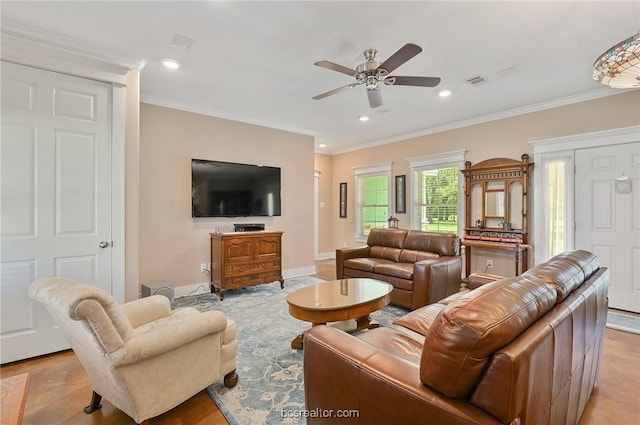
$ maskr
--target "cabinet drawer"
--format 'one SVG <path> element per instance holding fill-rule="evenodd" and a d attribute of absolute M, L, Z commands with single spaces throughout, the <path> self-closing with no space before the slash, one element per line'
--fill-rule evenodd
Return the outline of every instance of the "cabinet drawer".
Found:
<path fill-rule="evenodd" d="M 250 273 L 261 273 L 267 271 L 280 271 L 280 260 L 275 260 L 277 261 L 272 261 L 256 263 L 233 264 L 229 264 L 225 266 L 225 275 L 249 274 Z"/>
<path fill-rule="evenodd" d="M 274 271 L 272 272 L 258 273 L 232 277 L 226 277 L 224 285 L 226 289 L 233 289 L 242 288 L 246 286 L 250 286 L 259 284 L 264 283 L 270 283 L 279 280 L 281 277 L 279 271 Z"/>

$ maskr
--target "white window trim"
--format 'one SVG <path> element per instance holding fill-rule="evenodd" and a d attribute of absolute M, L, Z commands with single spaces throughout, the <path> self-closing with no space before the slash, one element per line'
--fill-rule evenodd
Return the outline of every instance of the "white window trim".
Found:
<path fill-rule="evenodd" d="M 572 159 L 567 184 L 567 198 L 571 201 L 567 207 L 567 216 L 568 230 L 571 234 L 567 241 L 567 249 L 573 249 L 575 242 L 574 228 L 575 224 L 574 193 L 575 186 L 574 175 L 575 166 L 573 158 L 575 158 L 575 150 L 616 145 L 640 141 L 640 125 L 620 128 L 547 139 L 537 140 L 529 142 L 533 149 L 535 168 L 545 170 L 542 166 L 546 160 L 571 152 Z M 534 218 L 534 244 L 533 244 L 535 264 L 540 264 L 548 259 L 546 244 L 542 242 L 545 237 L 545 230 L 548 226 L 546 214 L 536 214 L 535 205 L 542 205 L 546 197 L 544 172 L 534 172 L 534 203 L 530 212 Z"/>
<path fill-rule="evenodd" d="M 410 190 L 407 207 L 410 212 L 410 221 L 412 229 L 420 229 L 420 224 L 414 211 L 415 187 L 415 172 L 422 171 L 446 168 L 453 168 L 464 169 L 464 163 L 466 150 L 459 150 L 450 152 L 418 157 L 408 158 L 409 166 L 410 170 L 409 183 Z M 458 210 L 459 214 L 457 235 L 463 234 L 464 224 L 464 220 L 460 218 L 464 216 L 464 179 L 459 177 L 458 180 Z"/>
<path fill-rule="evenodd" d="M 547 214 L 543 213 L 548 210 L 548 198 L 546 188 L 549 187 L 548 173 L 546 172 L 548 163 L 557 160 L 564 160 L 566 165 L 565 170 L 565 208 L 566 213 L 565 218 L 565 246 L 566 250 L 572 250 L 574 246 L 574 189 L 575 185 L 574 172 L 575 168 L 574 157 L 574 150 L 559 150 L 534 154 L 534 161 L 539 171 L 534 174 L 534 203 L 530 212 L 534 214 L 534 241 L 536 241 L 534 248 L 535 264 L 539 264 L 547 260 L 550 256 L 546 241 L 549 229 L 549 220 Z M 540 213 L 536 214 L 534 207 L 539 206 Z M 540 191 L 535 189 L 540 187 Z"/>
<path fill-rule="evenodd" d="M 381 163 L 356 167 L 353 168 L 355 177 L 354 181 L 355 185 L 354 189 L 355 197 L 354 207 L 355 213 L 355 231 L 354 240 L 357 242 L 366 242 L 367 236 L 362 235 L 360 231 L 363 225 L 363 218 L 359 207 L 361 195 L 357 178 L 373 174 L 379 175 L 382 174 L 386 174 L 388 178 L 388 192 L 389 196 L 388 205 L 388 217 L 391 213 L 391 180 L 392 162 Z"/>

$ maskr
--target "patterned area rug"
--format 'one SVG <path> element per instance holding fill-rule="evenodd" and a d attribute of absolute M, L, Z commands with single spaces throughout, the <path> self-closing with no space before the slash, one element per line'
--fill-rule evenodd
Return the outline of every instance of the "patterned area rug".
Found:
<path fill-rule="evenodd" d="M 174 307 L 193 306 L 202 311 L 213 309 L 222 311 L 237 323 L 238 330 L 239 352 L 237 361 L 238 385 L 228 390 L 220 382 L 211 386 L 206 390 L 230 423 L 234 425 L 285 424 L 304 424 L 306 419 L 299 417 L 305 407 L 303 380 L 302 351 L 291 349 L 291 340 L 311 325 L 289 316 L 286 300 L 287 294 L 301 287 L 323 281 L 314 277 L 299 277 L 286 280 L 284 289 L 280 289 L 279 282 L 226 292 L 224 300 L 220 302 L 218 294 L 203 294 L 177 298 L 174 303 Z M 406 314 L 406 310 L 392 306 L 372 314 L 372 319 L 387 326 L 397 317 Z"/>

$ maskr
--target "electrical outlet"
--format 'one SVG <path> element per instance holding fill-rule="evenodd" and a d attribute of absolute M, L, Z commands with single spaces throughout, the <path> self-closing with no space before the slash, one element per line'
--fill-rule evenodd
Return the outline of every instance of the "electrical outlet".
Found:
<path fill-rule="evenodd" d="M 206 263 L 202 263 L 200 266 L 200 271 L 202 272 L 206 272 L 210 269 L 208 269 L 208 264 Z"/>
<path fill-rule="evenodd" d="M 493 260 L 491 259 L 487 259 L 486 262 L 486 267 L 487 269 L 492 268 L 493 268 Z"/>

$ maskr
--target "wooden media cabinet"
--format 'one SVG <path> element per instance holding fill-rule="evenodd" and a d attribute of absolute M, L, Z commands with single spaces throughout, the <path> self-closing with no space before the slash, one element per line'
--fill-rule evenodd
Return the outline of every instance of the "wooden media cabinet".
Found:
<path fill-rule="evenodd" d="M 221 301 L 224 297 L 225 291 L 229 289 L 237 289 L 260 284 L 279 281 L 282 289 L 284 285 L 284 280 L 282 276 L 282 256 L 281 241 L 283 231 L 256 231 L 251 232 L 211 233 L 211 277 L 210 286 L 211 292 L 219 291 Z"/>

